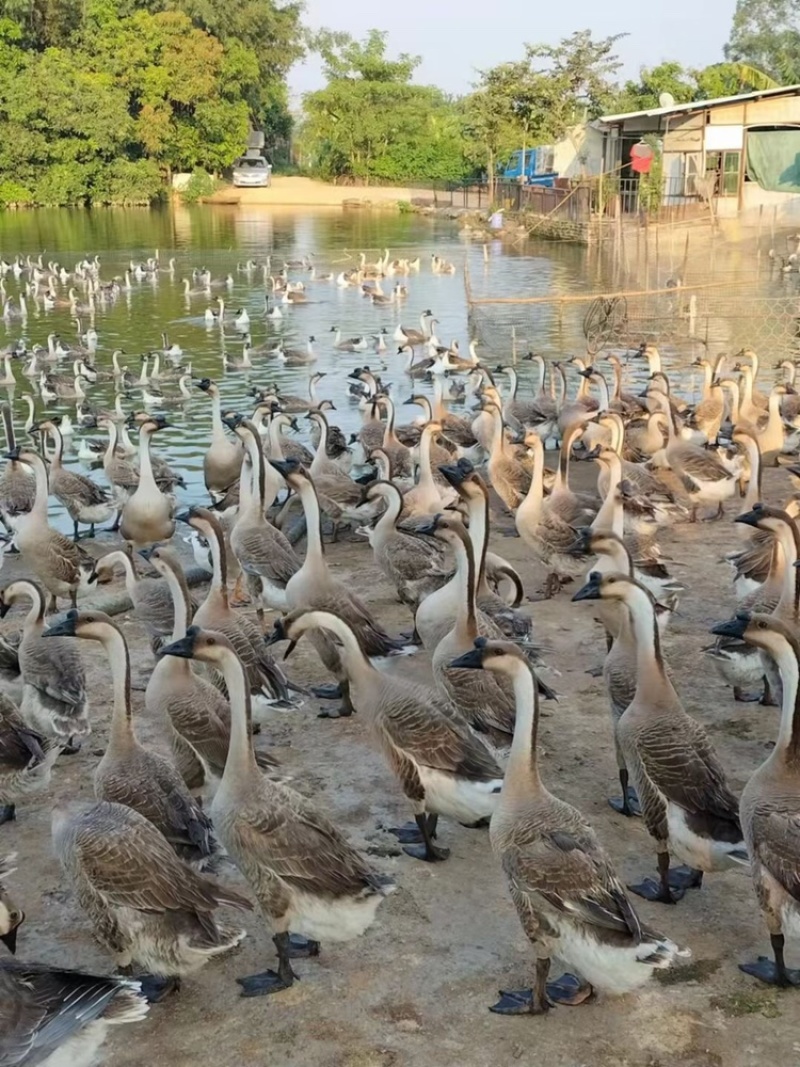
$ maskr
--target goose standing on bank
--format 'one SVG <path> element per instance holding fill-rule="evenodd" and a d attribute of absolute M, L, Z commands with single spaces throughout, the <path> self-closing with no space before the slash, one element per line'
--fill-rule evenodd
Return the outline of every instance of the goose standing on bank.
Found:
<path fill-rule="evenodd" d="M 36 495 L 32 509 L 26 514 L 17 516 L 15 542 L 23 561 L 50 592 L 50 610 L 56 610 L 57 597 L 69 597 L 74 608 L 79 591 L 85 591 L 94 563 L 94 559 L 70 539 L 51 527 L 48 522 L 48 500 L 49 492 L 48 475 L 44 460 L 36 453 L 16 450 L 8 457 L 19 460 L 34 471 L 36 482 Z"/>
<path fill-rule="evenodd" d="M 139 458 L 140 462 L 138 485 L 122 507 L 120 531 L 122 537 L 136 546 L 145 546 L 170 539 L 175 529 L 174 507 L 171 499 L 162 492 L 154 477 L 151 455 L 151 438 L 158 431 L 168 427 L 168 423 L 162 419 L 148 418 L 139 424 L 140 440 Z"/>
<path fill-rule="evenodd" d="M 293 461 L 271 461 L 271 465 L 283 476 L 290 488 L 300 496 L 306 521 L 307 535 L 306 555 L 302 566 L 286 585 L 286 599 L 290 609 L 330 611 L 342 617 L 352 628 L 365 654 L 369 657 L 382 657 L 414 651 L 401 640 L 390 637 L 377 622 L 361 599 L 347 586 L 333 577 L 325 560 L 321 526 L 321 511 L 312 479 L 299 464 Z M 342 698 L 342 705 L 336 712 L 323 713 L 321 717 L 345 717 L 351 715 L 353 710 L 349 695 L 349 682 L 334 642 L 325 633 L 312 633 L 310 639 L 325 666 L 337 679 L 337 684 L 310 688 L 313 694 L 324 699 Z"/>
<path fill-rule="evenodd" d="M 143 991 L 152 1003 L 179 989 L 182 977 L 238 945 L 246 935 L 244 930 L 216 920 L 213 913 L 220 905 L 251 911 L 251 902 L 238 891 L 226 888 L 182 862 L 159 830 L 143 816 L 124 805 L 102 801 L 89 806 L 59 806 L 52 815 L 52 838 L 55 852 L 80 906 L 93 926 L 96 939 L 109 951 L 118 970 L 131 970 L 136 964 L 149 972 L 140 979 Z"/>
<path fill-rule="evenodd" d="M 224 774 L 210 808 L 217 834 L 256 896 L 264 916 L 272 922 L 279 969 L 238 979 L 244 997 L 273 994 L 291 986 L 296 978 L 290 962 L 293 957 L 318 955 L 321 941 L 348 941 L 362 934 L 374 921 L 379 904 L 395 888 L 392 880 L 374 870 L 316 805 L 295 791 L 263 776 L 256 763 L 252 746 L 250 694 L 244 666 L 225 637 L 192 626 L 182 640 L 165 647 L 164 654 L 200 660 L 222 673 L 231 701 L 232 733 Z M 297 935 L 293 946 L 290 930 Z"/>
<path fill-rule="evenodd" d="M 747 864 L 747 854 L 739 820 L 738 805 L 704 728 L 685 712 L 665 669 L 655 617 L 655 602 L 648 590 L 627 575 L 591 573 L 588 582 L 574 595 L 573 600 L 612 600 L 627 608 L 636 642 L 637 682 L 634 698 L 618 721 L 617 732 L 627 768 L 634 781 L 646 826 L 657 847 L 659 882 L 648 879 L 629 889 L 646 899 L 673 905 L 687 889 L 701 886 L 704 873 Z M 669 869 L 671 852 L 689 866 Z"/>
<path fill-rule="evenodd" d="M 744 612 L 727 622 L 713 626 L 712 633 L 744 640 L 771 657 L 780 673 L 782 685 L 782 710 L 777 742 L 765 761 L 756 769 L 743 790 L 740 805 L 740 815 L 751 863 L 751 871 L 756 897 L 769 932 L 774 961 L 760 956 L 756 962 L 739 965 L 741 970 L 765 983 L 779 987 L 800 986 L 800 970 L 787 969 L 784 958 L 785 934 L 800 934 L 800 825 L 797 820 L 800 808 L 800 710 L 798 703 L 800 671 L 800 647 L 795 633 L 774 617 Z"/>
<path fill-rule="evenodd" d="M 23 632 L 18 651 L 22 690 L 20 712 L 28 727 L 59 744 L 66 755 L 79 752 L 81 739 L 91 732 L 88 714 L 89 708 L 84 669 L 74 644 L 67 640 L 44 640 L 45 599 L 41 588 L 34 582 L 24 579 L 13 582 L 0 592 L 0 619 L 16 604 L 30 601 L 30 608 L 23 625 Z"/>
<path fill-rule="evenodd" d="M 20 453 L 17 448 L 10 405 L 4 402 L 0 407 L 7 447 L 7 461 L 0 477 L 0 518 L 8 531 L 13 530 L 18 516 L 27 513 L 33 508 L 36 495 L 36 479 L 33 471 L 18 458 Z"/>
<path fill-rule="evenodd" d="M 538 763 L 539 700 L 534 676 L 521 651 L 512 644 L 478 638 L 473 649 L 453 661 L 455 669 L 483 669 L 512 680 L 516 699 L 516 726 L 503 787 L 489 827 L 492 849 L 501 861 L 521 924 L 537 953 L 535 980 L 532 990 L 504 991 L 491 1010 L 501 1014 L 546 1014 L 553 1003 L 583 1004 L 595 991 L 621 995 L 643 986 L 656 970 L 668 968 L 679 955 L 690 955 L 663 935 L 642 924 L 591 825 L 578 810 L 550 793 L 541 780 Z M 553 984 L 547 981 L 553 955 L 576 969 L 577 975 L 565 975 Z"/>
<path fill-rule="evenodd" d="M 138 812 L 155 825 L 183 859 L 200 869 L 210 864 L 217 850 L 210 821 L 199 805 L 189 794 L 179 773 L 173 763 L 142 745 L 134 731 L 131 698 L 131 665 L 129 648 L 123 634 L 107 615 L 101 612 L 71 612 L 44 632 L 44 638 L 78 638 L 100 643 L 106 652 L 111 670 L 113 701 L 108 746 L 94 773 L 94 791 L 98 800 L 122 804 Z"/>
<path fill-rule="evenodd" d="M 87 476 L 66 469 L 63 465 L 63 437 L 59 426 L 55 418 L 46 420 L 31 428 L 35 431 L 49 433 L 55 443 L 55 449 L 51 459 L 49 478 L 49 490 L 64 506 L 73 522 L 73 538 L 76 543 L 79 539 L 79 524 L 89 525 L 89 538 L 95 537 L 95 524 L 107 521 L 116 513 L 116 507 L 113 501 L 109 499 L 108 492 Z"/>

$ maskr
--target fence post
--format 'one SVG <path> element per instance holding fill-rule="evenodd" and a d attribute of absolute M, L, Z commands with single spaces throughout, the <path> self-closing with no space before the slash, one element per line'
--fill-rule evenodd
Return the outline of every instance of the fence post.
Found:
<path fill-rule="evenodd" d="M 689 335 L 693 338 L 696 334 L 697 310 L 697 294 L 692 294 L 689 301 Z"/>
<path fill-rule="evenodd" d="M 516 328 L 513 324 L 511 329 L 512 339 L 512 365 L 516 366 L 517 360 Z"/>

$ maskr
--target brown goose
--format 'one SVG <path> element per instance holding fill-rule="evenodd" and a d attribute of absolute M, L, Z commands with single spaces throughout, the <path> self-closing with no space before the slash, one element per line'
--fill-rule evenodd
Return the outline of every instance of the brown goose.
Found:
<path fill-rule="evenodd" d="M 73 538 L 76 543 L 79 539 L 79 524 L 90 525 L 89 537 L 95 537 L 95 524 L 107 521 L 115 514 L 116 508 L 107 491 L 85 475 L 66 469 L 63 465 L 63 438 L 58 424 L 55 419 L 49 419 L 41 422 L 32 429 L 51 434 L 55 447 L 51 460 L 49 475 L 49 490 L 64 506 L 73 522 Z"/>
<path fill-rule="evenodd" d="M 491 1010 L 501 1014 L 545 1014 L 553 1003 L 581 1004 L 596 990 L 619 995 L 643 986 L 656 970 L 669 967 L 679 955 L 689 955 L 664 936 L 642 924 L 591 825 L 578 810 L 551 794 L 540 779 L 537 753 L 539 709 L 535 677 L 521 652 L 513 644 L 477 639 L 475 647 L 455 660 L 452 666 L 461 670 L 484 670 L 511 680 L 516 697 L 516 728 L 503 787 L 489 826 L 492 847 L 502 864 L 523 929 L 537 950 L 536 974 L 533 989 L 505 992 Z M 547 981 L 553 954 L 575 969 L 578 975 L 566 975 L 552 984 Z"/>
<path fill-rule="evenodd" d="M 617 733 L 626 764 L 636 788 L 646 826 L 657 847 L 659 882 L 648 879 L 630 890 L 649 900 L 673 904 L 687 889 L 702 885 L 703 873 L 748 863 L 739 820 L 737 801 L 728 786 L 723 769 L 701 724 L 686 714 L 668 676 L 661 650 L 653 596 L 639 583 L 624 574 L 601 575 L 594 571 L 572 600 L 612 600 L 620 603 L 628 611 L 636 643 L 637 683 L 634 697 L 617 723 Z M 670 852 L 690 866 L 670 870 Z"/>
<path fill-rule="evenodd" d="M 7 695 L 0 693 L 0 825 L 16 818 L 16 803 L 21 799 L 46 788 L 49 784 L 53 765 L 60 752 L 59 745 L 48 745 L 44 736 L 27 727 L 19 711 Z"/>
<path fill-rule="evenodd" d="M 796 634 L 772 616 L 739 612 L 733 620 L 713 626 L 712 634 L 744 640 L 774 659 L 782 681 L 782 711 L 777 741 L 769 755 L 753 774 L 743 790 L 740 805 L 741 822 L 751 862 L 751 871 L 756 897 L 769 932 L 774 961 L 761 956 L 756 962 L 740 965 L 740 969 L 765 983 L 781 987 L 800 986 L 800 970 L 787 969 L 784 958 L 785 933 L 797 934 L 800 930 L 800 770 L 800 708 L 798 685 L 800 674 L 800 647 Z"/>

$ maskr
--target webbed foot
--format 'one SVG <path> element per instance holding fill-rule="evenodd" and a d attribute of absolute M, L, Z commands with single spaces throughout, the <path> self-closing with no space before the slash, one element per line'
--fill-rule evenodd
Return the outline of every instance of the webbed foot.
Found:
<path fill-rule="evenodd" d="M 508 1015 L 541 1014 L 545 1014 L 549 1011 L 550 1005 L 546 1003 L 538 1007 L 534 1006 L 532 989 L 515 991 L 506 991 L 500 990 L 500 999 L 488 1009 L 494 1013 Z"/>
<path fill-rule="evenodd" d="M 342 696 L 342 689 L 340 684 L 327 683 L 322 685 L 310 687 L 310 691 L 312 695 L 320 699 L 340 699 Z"/>
<path fill-rule="evenodd" d="M 651 902 L 673 905 L 683 898 L 685 890 L 679 889 L 672 890 L 669 886 L 665 887 L 659 882 L 646 877 L 639 885 L 628 885 L 629 891 Z"/>
<path fill-rule="evenodd" d="M 8 805 L 0 805 L 0 825 L 5 823 L 14 821 L 16 818 L 16 814 L 15 805 L 12 804 Z"/>
<path fill-rule="evenodd" d="M 588 983 L 583 981 L 573 974 L 566 973 L 554 982 L 548 982 L 546 987 L 548 1000 L 554 1004 L 576 1006 L 584 1003 L 592 997 L 594 992 L 593 987 Z"/>
<path fill-rule="evenodd" d="M 288 980 L 281 978 L 277 972 L 271 970 L 267 970 L 258 974 L 237 978 L 237 982 L 242 988 L 241 997 L 254 997 L 274 994 L 290 987 L 293 983 L 292 979 Z"/>
<path fill-rule="evenodd" d="M 320 952 L 320 942 L 310 939 L 303 938 L 301 935 L 289 934 L 288 957 L 296 959 L 301 958 L 309 958 L 319 956 Z"/>
<path fill-rule="evenodd" d="M 669 869 L 668 875 L 668 881 L 671 889 L 683 890 L 702 887 L 703 878 L 703 871 L 692 868 L 688 866 L 683 865 Z"/>
<path fill-rule="evenodd" d="M 157 1003 L 162 1001 L 170 995 L 179 991 L 181 987 L 180 977 L 167 977 L 151 975 L 144 975 L 137 978 L 141 985 L 142 992 L 149 1003 Z"/>
<path fill-rule="evenodd" d="M 781 974 L 775 962 L 767 957 L 759 956 L 757 961 L 740 964 L 738 969 L 766 984 L 776 986 L 781 988 L 800 987 L 800 970 L 791 970 L 784 967 Z"/>
<path fill-rule="evenodd" d="M 326 710 L 323 710 L 318 713 L 317 717 L 323 719 L 335 719 L 348 718 L 352 716 L 354 710 L 349 706 L 344 704 L 339 707 L 330 711 Z"/>
<path fill-rule="evenodd" d="M 451 851 L 447 848 L 441 847 L 431 844 L 422 843 L 417 845 L 407 845 L 402 849 L 405 853 L 414 858 L 427 862 L 441 862 L 447 860 Z"/>
<path fill-rule="evenodd" d="M 393 834 L 401 844 L 422 844 L 423 838 L 420 829 L 414 822 L 409 822 L 400 827 L 395 827 L 387 828 L 389 833 Z"/>
<path fill-rule="evenodd" d="M 66 756 L 75 755 L 81 751 L 82 743 L 80 740 L 76 740 L 71 736 L 63 747 L 62 746 L 61 754 Z"/>
<path fill-rule="evenodd" d="M 734 700 L 737 702 L 742 702 L 746 703 L 757 702 L 761 700 L 762 694 L 755 692 L 746 692 L 737 686 L 733 686 L 733 692 Z"/>
<path fill-rule="evenodd" d="M 626 817 L 637 817 L 642 815 L 641 808 L 636 790 L 632 787 L 628 787 L 625 796 L 614 797 L 608 798 L 608 803 L 610 807 L 618 813 Z"/>

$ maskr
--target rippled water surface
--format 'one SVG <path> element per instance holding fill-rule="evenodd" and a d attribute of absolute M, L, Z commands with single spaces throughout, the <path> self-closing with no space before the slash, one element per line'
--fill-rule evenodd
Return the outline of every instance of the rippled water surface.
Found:
<path fill-rule="evenodd" d="M 160 273 L 137 282 L 115 300 L 98 303 L 94 323 L 99 339 L 95 362 L 100 370 L 110 370 L 112 350 L 124 349 L 123 363 L 138 374 L 141 354 L 161 348 L 161 332 L 180 346 L 196 377 L 209 376 L 220 381 L 225 407 L 249 410 L 248 388 L 275 381 L 285 393 L 307 394 L 308 367 L 287 367 L 270 356 L 257 357 L 252 372 L 224 372 L 220 353 L 241 356 L 241 339 L 226 316 L 225 329 L 205 324 L 206 297 L 196 296 L 187 305 L 181 282 L 194 268 L 207 267 L 217 281 L 232 273 L 234 287 L 214 289 L 232 311 L 247 307 L 254 347 L 268 341 L 301 348 L 311 334 L 317 338 L 315 369 L 328 372 L 321 392 L 337 405 L 332 420 L 348 431 L 358 428 L 359 409 L 349 400 L 346 374 L 357 365 L 378 366 L 399 401 L 411 391 L 393 341 L 385 354 L 336 352 L 330 327 L 340 326 L 345 337 L 377 334 L 384 326 L 391 335 L 397 323 L 417 327 L 420 311 L 430 307 L 440 322 L 436 332 L 443 342 L 458 338 L 464 348 L 476 325 L 469 322 L 463 270 L 466 257 L 475 291 L 514 295 L 569 294 L 603 286 L 603 276 L 582 247 L 537 243 L 492 242 L 485 258 L 482 246 L 465 242 L 454 223 L 412 216 L 350 212 L 288 212 L 201 207 L 175 210 L 43 211 L 0 215 L 0 251 L 4 260 L 42 253 L 44 262 L 55 261 L 69 269 L 82 258 L 100 255 L 102 284 L 123 276 L 125 268 L 159 252 Z M 236 268 L 251 258 L 261 264 L 269 254 L 275 271 L 287 261 L 311 254 L 321 273 L 354 267 L 362 250 L 371 261 L 387 246 L 396 257 L 422 257 L 422 270 L 407 279 L 409 298 L 399 306 L 375 307 L 355 288 L 341 289 L 329 282 L 308 283 L 308 272 L 290 270 L 291 278 L 306 281 L 309 304 L 284 308 L 279 323 L 264 318 L 265 294 L 262 272 L 246 273 Z M 198 390 L 191 401 L 165 409 L 171 425 L 155 438 L 156 450 L 186 474 L 186 500 L 203 499 L 202 460 L 209 436 L 210 410 L 207 398 Z M 65 343 L 75 342 L 77 326 L 67 306 L 48 310 L 30 300 L 28 320 L 0 321 L 2 343 L 47 344 L 47 335 L 56 332 Z M 565 353 L 564 344 L 578 344 L 580 336 L 549 318 L 542 320 L 533 339 L 520 330 L 520 345 L 550 354 Z M 38 394 L 38 383 L 23 376 L 21 359 L 13 363 L 18 386 L 8 390 L 19 427 L 27 411 L 22 394 L 36 393 L 38 417 L 46 411 L 75 414 L 72 400 L 44 404 Z M 90 404 L 112 406 L 115 390 L 113 380 L 87 386 Z M 480 335 L 494 362 L 510 356 L 505 338 L 487 336 L 485 320 Z M 434 276 L 429 269 L 432 250 L 459 266 L 455 275 Z M 142 392 L 133 389 L 124 399 L 126 410 L 142 409 Z M 20 283 L 9 273 L 4 283 L 15 304 Z M 165 394 L 177 394 L 175 382 L 162 384 Z M 54 370 L 72 373 L 66 359 Z M 166 270 L 170 257 L 175 259 L 174 274 Z M 84 331 L 91 324 L 85 315 L 80 326 Z"/>

